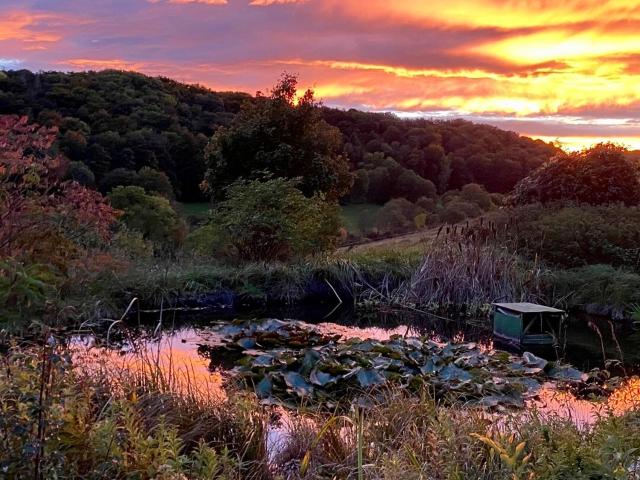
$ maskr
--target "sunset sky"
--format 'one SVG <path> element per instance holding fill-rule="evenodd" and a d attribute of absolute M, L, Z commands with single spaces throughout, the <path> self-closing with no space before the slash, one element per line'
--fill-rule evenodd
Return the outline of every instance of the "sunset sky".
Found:
<path fill-rule="evenodd" d="M 448 0 L 438 1 L 368 0 L 4 0 L 0 2 L 0 69 L 44 70 L 130 69 L 221 89 L 253 92 L 269 88 L 284 70 L 299 74 L 303 86 L 313 87 L 326 105 L 395 112 L 401 115 L 443 118 L 463 117 L 547 140 L 559 139 L 570 149 L 607 138 L 640 149 L 640 0 Z"/>

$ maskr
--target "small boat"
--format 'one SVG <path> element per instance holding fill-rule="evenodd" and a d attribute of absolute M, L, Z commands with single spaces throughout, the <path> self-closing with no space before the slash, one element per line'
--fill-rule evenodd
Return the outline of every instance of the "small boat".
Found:
<path fill-rule="evenodd" d="M 562 328 L 562 324 L 566 316 L 565 311 L 547 306 L 524 302 L 522 303 L 492 303 L 493 334 L 499 340 L 517 347 L 538 347 L 553 346 L 558 344 Z"/>

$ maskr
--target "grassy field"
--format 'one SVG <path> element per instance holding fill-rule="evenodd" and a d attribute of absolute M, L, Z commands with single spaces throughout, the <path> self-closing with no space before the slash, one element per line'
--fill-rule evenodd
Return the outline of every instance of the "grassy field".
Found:
<path fill-rule="evenodd" d="M 208 202 L 196 202 L 194 203 L 180 203 L 179 206 L 180 212 L 185 216 L 205 216 L 211 208 L 211 204 Z"/>
<path fill-rule="evenodd" d="M 357 235 L 362 235 L 373 228 L 376 215 L 382 207 L 376 204 L 352 204 L 352 205 L 341 206 L 341 218 L 345 227 L 350 234 Z"/>

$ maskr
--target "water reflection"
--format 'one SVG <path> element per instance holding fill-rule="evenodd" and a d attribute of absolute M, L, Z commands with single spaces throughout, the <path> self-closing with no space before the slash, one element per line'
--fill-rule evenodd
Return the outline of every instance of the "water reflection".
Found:
<path fill-rule="evenodd" d="M 198 351 L 201 338 L 196 328 L 183 328 L 164 335 L 159 339 L 131 337 L 118 343 L 118 346 L 98 344 L 94 335 L 76 335 L 70 340 L 69 349 L 77 366 L 90 372 L 103 371 L 116 380 L 124 372 L 136 375 L 151 374 L 150 378 L 154 378 L 169 388 L 182 392 L 222 400 L 226 398 L 224 386 L 224 369 L 212 368 L 207 358 Z"/>
<path fill-rule="evenodd" d="M 221 337 L 206 325 L 217 319 L 208 318 L 197 323 L 186 324 L 163 334 L 160 339 L 149 337 L 144 329 L 126 330 L 118 341 L 118 348 L 109 348 L 96 343 L 95 336 L 79 335 L 72 339 L 71 347 L 77 363 L 83 368 L 107 369 L 114 374 L 124 370 L 135 373 L 147 373 L 155 369 L 164 373 L 163 381 L 180 390 L 221 399 L 225 398 L 225 372 L 233 367 L 236 360 L 230 353 L 213 347 L 221 345 Z M 479 323 L 472 325 L 461 322 L 445 322 L 430 318 L 417 318 L 404 316 L 388 318 L 385 324 L 351 318 L 340 324 L 319 319 L 312 325 L 325 335 L 340 335 L 344 339 L 357 337 L 363 339 L 387 340 L 393 335 L 427 337 L 437 342 L 477 342 L 482 349 L 492 350 L 494 346 L 486 325 Z M 566 349 L 566 358 L 581 369 L 602 365 L 604 358 L 623 358 L 629 372 L 639 363 L 640 332 L 627 332 L 622 326 L 603 322 L 597 329 L 578 319 L 573 319 L 569 325 Z M 572 420 L 581 425 L 591 425 L 600 414 L 611 413 L 618 415 L 635 408 L 640 408 L 640 379 L 632 376 L 618 386 L 606 400 L 592 401 L 577 398 L 569 392 L 557 390 L 552 384 L 545 385 L 532 403 L 543 415 L 555 415 Z"/>
<path fill-rule="evenodd" d="M 618 416 L 633 410 L 640 408 L 640 378 L 634 377 L 625 380 L 610 396 L 602 400 L 594 401 L 578 398 L 570 392 L 558 390 L 551 384 L 545 385 L 538 394 L 538 398 L 530 403 L 544 416 L 554 416 L 565 419 L 569 419 L 580 426 L 589 426 L 594 424 L 599 417 L 610 414 Z"/>

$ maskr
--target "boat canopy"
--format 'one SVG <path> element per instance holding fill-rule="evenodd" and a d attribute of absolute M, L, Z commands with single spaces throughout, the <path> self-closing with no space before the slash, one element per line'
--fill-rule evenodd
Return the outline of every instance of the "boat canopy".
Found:
<path fill-rule="evenodd" d="M 548 313 L 555 314 L 560 314 L 565 313 L 564 310 L 557 309 L 552 307 L 525 302 L 519 303 L 493 303 L 492 306 L 499 308 L 522 314 Z"/>

